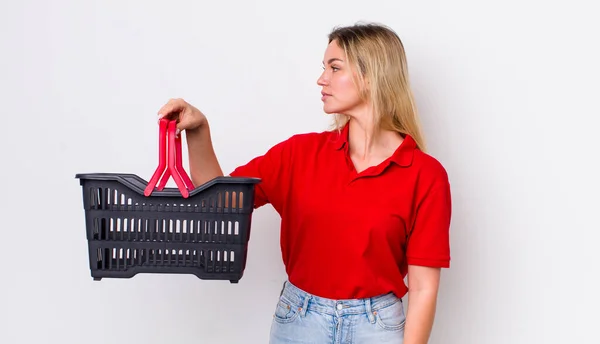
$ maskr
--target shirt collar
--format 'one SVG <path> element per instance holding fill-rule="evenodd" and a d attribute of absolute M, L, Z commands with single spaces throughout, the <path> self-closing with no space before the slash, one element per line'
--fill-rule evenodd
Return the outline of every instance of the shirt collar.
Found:
<path fill-rule="evenodd" d="M 417 147 L 416 141 L 408 134 L 404 134 L 404 140 L 392 155 L 390 160 L 398 165 L 403 167 L 410 166 L 413 160 L 414 152 Z M 348 145 L 349 123 L 339 130 L 341 131 L 336 130 L 332 131 L 332 137 L 331 142 L 335 150 L 347 149 Z"/>

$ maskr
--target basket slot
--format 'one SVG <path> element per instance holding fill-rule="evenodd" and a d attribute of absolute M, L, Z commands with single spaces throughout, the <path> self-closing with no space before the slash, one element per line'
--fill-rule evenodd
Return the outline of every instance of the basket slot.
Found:
<path fill-rule="evenodd" d="M 119 270 L 120 270 L 123 254 L 123 249 L 116 249 L 118 250 L 113 250 L 113 253 L 115 253 L 114 258 L 116 262 L 116 269 Z"/>
<path fill-rule="evenodd" d="M 112 210 L 135 211 L 184 212 L 201 212 L 224 213 L 238 213 L 242 210 L 244 203 L 244 193 L 241 191 L 232 191 L 218 192 L 199 202 L 193 204 L 188 202 L 182 203 L 163 203 L 137 202 L 127 194 L 116 188 L 107 187 L 103 188 L 95 187 L 90 187 L 89 196 L 90 208 L 96 210 Z"/>
<path fill-rule="evenodd" d="M 111 201 L 110 197 L 111 189 L 112 188 L 105 188 L 104 191 L 104 200 L 103 209 L 110 209 Z"/>
<path fill-rule="evenodd" d="M 205 221 L 205 227 L 204 225 L 205 230 L 204 234 L 203 232 L 202 242 L 211 242 L 212 240 L 212 221 Z"/>
<path fill-rule="evenodd" d="M 132 210 L 135 208 L 141 208 L 142 206 L 137 203 L 134 204 L 133 199 L 126 194 L 117 189 L 115 189 L 108 187 L 104 188 L 90 187 L 89 191 L 90 209 L 109 210 L 114 210 L 123 209 Z"/>
<path fill-rule="evenodd" d="M 95 188 L 96 192 L 95 193 L 97 197 L 96 198 L 96 205 L 97 209 L 102 209 L 102 210 L 106 209 L 105 205 L 106 201 L 106 193 L 104 188 Z"/>
<path fill-rule="evenodd" d="M 140 250 L 139 249 L 139 254 L 137 255 L 138 259 L 138 265 L 140 265 L 140 266 L 146 263 L 147 263 L 147 257 L 146 250 L 144 249 Z"/>
<path fill-rule="evenodd" d="M 193 236 L 192 233 L 195 233 L 196 225 L 196 221 L 192 220 L 189 220 L 189 223 L 186 228 L 187 230 L 186 242 L 190 242 L 193 240 Z"/>
<path fill-rule="evenodd" d="M 247 191 L 252 191 L 252 187 L 257 182 L 253 180 L 249 183 L 238 185 L 229 183 L 219 184 L 220 181 L 214 180 L 217 184 L 212 191 L 207 190 L 207 194 L 199 197 L 193 196 L 189 199 L 183 199 L 175 200 L 172 196 L 181 197 L 179 193 L 168 188 L 164 191 L 156 192 L 157 197 L 147 197 L 141 196 L 139 188 L 145 186 L 146 182 L 138 177 L 129 175 L 124 176 L 120 175 L 113 176 L 109 175 L 99 176 L 79 176 L 84 186 L 84 193 L 87 197 L 86 208 L 90 209 L 113 210 L 121 209 L 141 211 L 154 211 L 168 204 L 169 211 L 203 212 L 238 212 L 245 207 L 247 211 L 252 205 L 250 201 L 245 203 Z M 166 199 L 161 196 L 163 192 L 169 194 Z M 193 192 L 202 194 L 203 190 L 198 189 Z"/>
<path fill-rule="evenodd" d="M 105 188 L 98 188 L 98 208 L 102 210 L 106 210 L 107 208 L 107 189 Z"/>
<path fill-rule="evenodd" d="M 170 249 L 136 249 L 108 247 L 97 248 L 96 266 L 98 270 L 111 271 L 123 271 L 133 267 L 194 267 L 203 269 L 208 273 L 224 273 L 237 272 L 236 263 L 235 252 L 231 250 L 218 250 Z"/>
<path fill-rule="evenodd" d="M 97 251 L 97 268 L 101 270 L 125 270 L 129 267 L 144 264 L 144 258 L 145 254 L 143 249 L 107 248 L 99 248 Z"/>
<path fill-rule="evenodd" d="M 226 192 L 218 192 L 213 196 L 208 197 L 208 211 L 211 212 L 221 213 L 228 212 L 232 212 L 239 203 L 236 196 L 236 192 L 224 191 Z M 205 202 L 202 202 L 202 207 L 205 208 Z"/>
<path fill-rule="evenodd" d="M 89 194 L 89 200 L 90 208 L 93 209 L 98 209 L 98 205 L 101 204 L 99 192 L 98 188 L 91 187 L 90 186 L 88 196 Z"/>
<path fill-rule="evenodd" d="M 212 262 L 212 266 L 213 272 L 216 272 L 219 266 L 218 264 L 221 260 L 220 255 L 220 251 L 212 251 L 213 253 L 212 259 L 213 258 Z"/>
<path fill-rule="evenodd" d="M 224 250 L 205 250 L 199 258 L 202 258 L 202 265 L 208 273 L 220 273 L 235 272 L 235 255 L 234 251 Z"/>
<path fill-rule="evenodd" d="M 106 251 L 106 255 L 105 257 L 108 263 L 108 267 L 106 267 L 110 270 L 112 270 L 113 262 L 113 257 L 112 259 L 113 251 L 115 249 L 107 249 Z"/>
<path fill-rule="evenodd" d="M 123 213 L 123 216 L 94 217 L 93 221 L 92 236 L 93 240 L 108 241 L 142 241 L 149 242 L 153 241 L 164 242 L 191 242 L 234 243 L 240 234 L 240 222 L 233 220 L 202 220 L 180 219 L 143 219 L 137 216 L 129 216 Z"/>
<path fill-rule="evenodd" d="M 235 253 L 236 252 L 232 251 L 230 253 L 230 271 L 235 271 L 234 266 L 235 268 Z"/>
<path fill-rule="evenodd" d="M 205 257 L 205 268 L 207 272 L 214 272 L 214 254 L 213 250 L 209 250 L 205 253 L 207 253 Z"/>
<path fill-rule="evenodd" d="M 238 210 L 236 209 L 241 209 L 243 206 L 243 192 L 239 192 L 233 191 L 232 192 L 226 191 L 225 194 L 225 202 L 223 205 L 219 204 L 219 207 L 223 207 L 225 211 L 229 212 L 233 212 Z"/>
<path fill-rule="evenodd" d="M 208 201 L 209 205 L 209 211 L 212 212 L 222 213 L 225 212 L 231 213 L 232 212 L 237 212 L 243 208 L 243 192 L 229 191 L 223 192 L 216 192 L 216 200 L 210 196 Z M 206 207 L 204 200 L 202 203 L 202 208 Z"/>

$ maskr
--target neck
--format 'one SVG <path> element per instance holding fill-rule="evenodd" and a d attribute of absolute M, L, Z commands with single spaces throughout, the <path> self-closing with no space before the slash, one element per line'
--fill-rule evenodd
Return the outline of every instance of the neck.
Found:
<path fill-rule="evenodd" d="M 366 160 L 383 156 L 389 156 L 395 151 L 402 141 L 402 137 L 396 132 L 375 128 L 372 118 L 374 117 L 370 115 L 361 117 L 351 117 L 349 123 L 349 138 L 350 154 L 360 159 Z"/>

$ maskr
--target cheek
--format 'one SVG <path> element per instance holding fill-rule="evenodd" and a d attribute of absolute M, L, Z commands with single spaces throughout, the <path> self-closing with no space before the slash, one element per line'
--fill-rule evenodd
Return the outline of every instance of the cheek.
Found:
<path fill-rule="evenodd" d="M 344 99 L 351 99 L 356 98 L 358 94 L 353 80 L 351 76 L 347 75 L 340 75 L 337 79 L 336 86 L 336 90 L 339 96 Z"/>

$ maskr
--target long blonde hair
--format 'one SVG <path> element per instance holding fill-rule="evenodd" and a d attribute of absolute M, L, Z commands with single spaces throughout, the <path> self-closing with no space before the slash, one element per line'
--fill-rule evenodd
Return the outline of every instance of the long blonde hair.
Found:
<path fill-rule="evenodd" d="M 363 100 L 371 99 L 373 107 L 375 128 L 396 131 L 403 135 L 408 134 L 415 140 L 419 149 L 425 151 L 426 149 L 414 97 L 410 86 L 406 56 L 402 42 L 396 33 L 386 26 L 379 24 L 368 23 L 336 28 L 329 34 L 329 43 L 335 40 L 340 47 L 345 53 L 348 60 L 356 69 L 357 85 L 364 85 L 365 78 L 369 85 L 367 93 L 364 87 L 361 93 Z M 348 116 L 334 115 L 334 128 L 339 129 L 345 125 L 349 120 Z"/>

